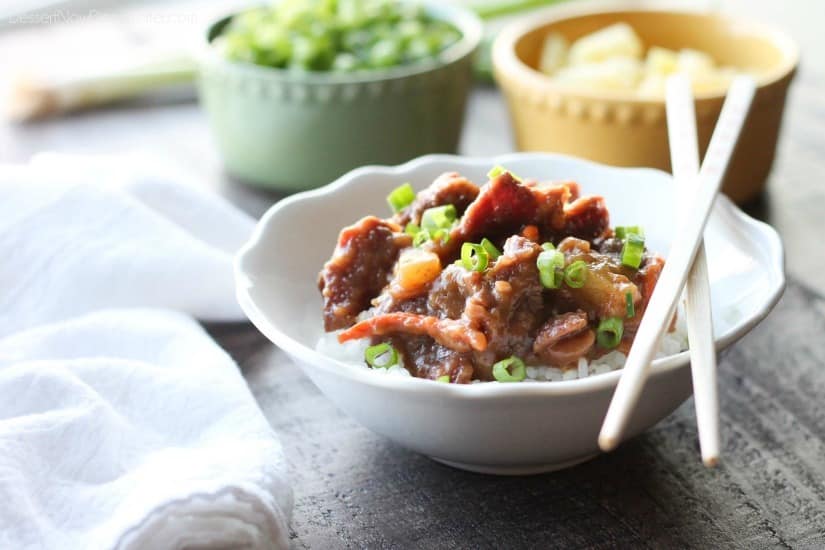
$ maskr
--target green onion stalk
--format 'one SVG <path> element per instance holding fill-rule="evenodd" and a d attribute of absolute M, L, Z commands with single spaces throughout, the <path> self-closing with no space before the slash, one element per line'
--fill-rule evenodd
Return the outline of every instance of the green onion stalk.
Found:
<path fill-rule="evenodd" d="M 195 60 L 185 51 L 155 51 L 138 54 L 115 65 L 87 71 L 74 72 L 69 76 L 51 76 L 27 74 L 23 73 L 12 77 L 5 109 L 6 118 L 12 121 L 21 122 L 44 118 L 139 96 L 145 93 L 173 85 L 190 83 L 194 80 L 197 69 Z"/>

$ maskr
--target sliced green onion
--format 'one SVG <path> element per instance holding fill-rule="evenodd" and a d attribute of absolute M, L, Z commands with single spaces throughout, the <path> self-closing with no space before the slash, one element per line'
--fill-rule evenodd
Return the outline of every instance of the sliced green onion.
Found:
<path fill-rule="evenodd" d="M 461 259 L 463 267 L 469 271 L 483 272 L 487 267 L 489 259 L 488 254 L 481 245 L 472 243 L 463 243 L 461 250 Z"/>
<path fill-rule="evenodd" d="M 438 382 L 445 383 L 450 383 L 450 376 L 448 375 L 444 375 L 439 377 L 435 380 Z"/>
<path fill-rule="evenodd" d="M 604 349 L 612 349 L 620 344 L 623 334 L 623 320 L 617 317 L 601 319 L 597 329 L 597 344 Z"/>
<path fill-rule="evenodd" d="M 626 298 L 626 317 L 631 318 L 635 316 L 635 309 L 632 292 L 628 292 L 625 294 Z"/>
<path fill-rule="evenodd" d="M 502 173 L 507 172 L 512 176 L 512 178 L 518 181 L 522 179 L 512 172 L 513 171 L 508 170 L 500 165 L 496 165 L 489 171 L 487 175 L 489 179 L 493 179 L 501 175 Z"/>
<path fill-rule="evenodd" d="M 418 247 L 422 246 L 425 243 L 430 240 L 431 237 L 429 231 L 421 229 L 420 228 L 413 238 L 413 246 Z"/>
<path fill-rule="evenodd" d="M 630 234 L 634 234 L 639 236 L 644 237 L 644 232 L 641 226 L 617 226 L 614 230 L 615 237 L 622 240 L 626 238 Z"/>
<path fill-rule="evenodd" d="M 388 368 L 398 363 L 398 353 L 389 343 L 383 343 L 371 346 L 365 350 L 365 361 L 373 368 Z"/>
<path fill-rule="evenodd" d="M 567 285 L 572 288 L 580 288 L 584 286 L 588 273 L 587 263 L 582 260 L 577 260 L 566 267 L 564 271 L 564 280 Z"/>
<path fill-rule="evenodd" d="M 495 379 L 500 382 L 520 382 L 526 378 L 526 368 L 524 362 L 519 358 L 515 356 L 494 363 L 492 372 Z"/>
<path fill-rule="evenodd" d="M 564 256 L 561 252 L 554 250 L 545 250 L 539 254 L 536 263 L 539 270 L 540 280 L 543 286 L 547 288 L 556 289 L 560 287 L 564 277 Z"/>
<path fill-rule="evenodd" d="M 487 175 L 489 179 L 493 179 L 497 177 L 506 171 L 502 166 L 498 165 L 495 165 L 487 174 Z"/>
<path fill-rule="evenodd" d="M 420 232 L 421 230 L 419 226 L 413 222 L 409 222 L 405 227 L 404 232 L 409 235 L 414 236 Z"/>
<path fill-rule="evenodd" d="M 501 253 L 493 243 L 489 239 L 483 238 L 480 244 L 482 248 L 486 251 L 490 259 L 493 260 L 497 259 L 501 254 Z"/>
<path fill-rule="evenodd" d="M 432 232 L 442 229 L 447 229 L 451 227 L 452 223 L 456 220 L 457 212 L 455 208 L 452 204 L 429 208 L 422 213 L 421 224 L 422 229 Z"/>
<path fill-rule="evenodd" d="M 393 211 L 397 213 L 412 203 L 416 199 L 416 194 L 410 183 L 404 183 L 393 190 L 387 197 L 387 201 Z"/>
<path fill-rule="evenodd" d="M 291 70 L 351 72 L 382 69 L 388 66 L 406 65 L 434 57 L 461 39 L 461 34 L 455 25 L 432 15 L 416 3 L 391 0 L 282 0 L 269 6 L 243 11 L 234 16 L 211 44 L 229 60 Z"/>
<path fill-rule="evenodd" d="M 541 248 L 546 251 L 550 251 L 555 250 L 555 246 L 550 242 L 545 242 L 541 244 Z"/>
<path fill-rule="evenodd" d="M 621 261 L 623 265 L 637 270 L 641 264 L 642 258 L 644 251 L 645 238 L 633 233 L 631 233 L 626 236 L 621 255 Z"/>
<path fill-rule="evenodd" d="M 432 240 L 436 240 L 444 244 L 448 242 L 450 238 L 449 231 L 446 229 L 440 229 L 431 234 Z"/>

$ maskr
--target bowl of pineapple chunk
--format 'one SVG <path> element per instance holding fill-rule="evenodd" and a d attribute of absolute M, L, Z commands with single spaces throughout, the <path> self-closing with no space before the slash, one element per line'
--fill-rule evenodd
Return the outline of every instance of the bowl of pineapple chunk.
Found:
<path fill-rule="evenodd" d="M 780 31 L 761 24 L 712 13 L 635 9 L 604 11 L 570 9 L 565 6 L 515 22 L 503 29 L 493 46 L 494 75 L 507 100 L 517 146 L 520 150 L 564 153 L 618 166 L 646 166 L 670 170 L 664 99 L 666 79 L 672 74 L 683 73 L 690 79 L 696 100 L 697 126 L 702 153 L 706 149 L 729 84 L 737 74 L 750 74 L 759 85 L 747 123 L 724 182 L 723 191 L 740 204 L 754 199 L 762 192 L 774 158 L 787 92 L 798 65 L 799 49 L 792 39 Z"/>

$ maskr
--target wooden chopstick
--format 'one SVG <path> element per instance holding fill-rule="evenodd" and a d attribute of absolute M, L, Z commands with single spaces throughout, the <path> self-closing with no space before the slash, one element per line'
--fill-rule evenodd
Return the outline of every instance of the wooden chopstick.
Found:
<path fill-rule="evenodd" d="M 714 467 L 718 462 L 720 453 L 719 416 L 716 351 L 714 344 L 710 289 L 704 243 L 700 242 L 693 265 L 688 276 L 686 288 L 686 314 L 690 348 L 691 372 L 701 455 L 704 465 Z M 690 81 L 685 75 L 678 74 L 669 78 L 667 84 L 666 102 L 667 124 L 673 174 L 680 203 L 687 203 L 696 186 L 699 172 L 699 159 L 694 102 Z"/>
<path fill-rule="evenodd" d="M 639 398 L 659 341 L 670 321 L 696 255 L 713 204 L 755 92 L 755 81 L 749 76 L 739 76 L 734 79 L 726 98 L 699 174 L 699 184 L 685 216 L 677 226 L 669 255 L 643 317 L 606 415 L 598 440 L 601 449 L 607 451 L 614 449 L 621 440 L 629 418 Z"/>

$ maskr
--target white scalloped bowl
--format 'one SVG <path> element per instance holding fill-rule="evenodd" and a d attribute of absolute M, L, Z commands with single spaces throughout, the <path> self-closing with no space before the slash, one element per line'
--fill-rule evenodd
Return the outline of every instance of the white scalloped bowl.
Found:
<path fill-rule="evenodd" d="M 609 167 L 570 157 L 537 153 L 522 153 L 490 158 L 429 155 L 396 167 L 370 166 L 356 169 L 323 188 L 295 195 L 276 204 L 263 216 L 249 242 L 240 251 L 235 264 L 238 300 L 249 318 L 270 340 L 283 349 L 335 405 L 370 429 L 406 447 L 453 466 L 479 472 L 502 474 L 526 474 L 561 469 L 597 455 L 597 434 L 621 371 L 560 382 L 486 383 L 467 385 L 444 384 L 422 379 L 384 375 L 322 355 L 313 349 L 322 333 L 321 300 L 316 284 L 319 270 L 333 250 L 339 230 L 368 214 L 387 215 L 386 194 L 407 180 L 417 189 L 428 186 L 439 173 L 455 169 L 476 182 L 486 181 L 486 171 L 498 163 L 517 173 L 542 180 L 573 179 L 581 184 L 583 194 L 604 195 L 614 225 L 637 224 L 645 227 L 648 246 L 666 257 L 675 219 L 672 176 L 654 169 Z M 724 196 L 718 198 L 705 233 L 710 272 L 716 348 L 724 349 L 743 336 L 771 311 L 785 286 L 782 244 L 774 229 L 745 215 Z M 691 393 L 688 351 L 655 361 L 639 405 L 629 423 L 628 438 L 640 433 L 675 410 Z"/>

